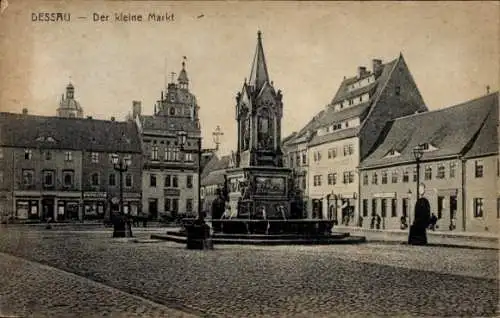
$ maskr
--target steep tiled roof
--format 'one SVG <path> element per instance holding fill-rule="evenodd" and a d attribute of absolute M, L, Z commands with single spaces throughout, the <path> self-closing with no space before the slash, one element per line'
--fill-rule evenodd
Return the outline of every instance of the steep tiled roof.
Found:
<path fill-rule="evenodd" d="M 119 152 L 132 152 L 137 153 L 141 152 L 140 137 L 136 125 L 132 122 L 121 122 L 91 119 L 65 118 L 28 115 L 9 113 L 0 113 L 0 144 L 4 146 L 35 148 L 39 147 L 57 149 L 93 150 L 110 152 L 114 151 Z"/>
<path fill-rule="evenodd" d="M 354 106 L 346 108 L 340 111 L 335 111 L 332 109 L 328 109 L 325 113 L 318 121 L 318 126 L 328 125 L 333 123 L 360 116 L 361 117 L 366 113 L 370 106 L 370 100 L 361 104 Z"/>
<path fill-rule="evenodd" d="M 487 118 L 484 123 L 484 124 L 472 146 L 469 150 L 465 155 L 466 158 L 481 156 L 483 155 L 498 154 L 499 150 L 499 144 L 497 126 L 499 122 L 499 95 L 500 94 L 496 93 L 492 96 L 496 98 L 493 102 L 493 104 L 497 104 L 497 106 L 492 106 L 491 112 L 489 113 Z"/>
<path fill-rule="evenodd" d="M 229 166 L 230 160 L 230 156 L 229 155 L 223 156 L 219 159 L 215 160 L 211 163 L 210 167 L 205 175 L 202 175 L 201 181 L 201 185 L 207 185 L 220 184 L 224 182 L 224 177 L 225 171 Z"/>
<path fill-rule="evenodd" d="M 412 115 L 400 118 L 388 123 L 384 132 L 381 136 L 375 149 L 361 164 L 361 168 L 366 168 L 414 161 L 413 148 L 420 144 L 427 143 L 438 149 L 423 153 L 422 160 L 434 159 L 462 154 L 473 141 L 481 128 L 487 124 L 486 119 L 494 115 L 493 108 L 498 107 L 498 93 L 488 95 L 454 106 L 434 111 Z M 481 140 L 477 139 L 481 146 L 473 146 L 471 150 L 493 149 L 495 142 L 488 146 L 488 131 L 484 130 L 485 136 L 480 133 Z M 387 157 L 388 153 L 393 150 L 399 152 L 399 156 Z M 490 139 L 497 135 L 490 132 Z"/>

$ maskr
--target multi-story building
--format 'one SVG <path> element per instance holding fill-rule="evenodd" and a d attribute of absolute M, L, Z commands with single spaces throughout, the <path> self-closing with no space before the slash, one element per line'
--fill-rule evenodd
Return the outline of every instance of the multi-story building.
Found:
<path fill-rule="evenodd" d="M 231 159 L 230 155 L 220 156 L 220 158 L 217 156 L 213 156 L 211 160 L 206 165 L 201 176 L 201 186 L 202 210 L 209 216 L 211 212 L 211 206 L 213 201 L 217 196 L 217 189 L 223 190 L 225 183 L 225 178 L 226 170 L 230 167 Z"/>
<path fill-rule="evenodd" d="M 439 230 L 447 231 L 452 230 L 478 232 L 483 231 L 498 232 L 498 194 L 496 186 L 499 178 L 497 130 L 499 101 L 497 92 L 451 107 L 429 112 L 402 117 L 388 123 L 375 148 L 360 164 L 361 190 L 360 195 L 362 223 L 363 227 L 376 227 L 376 215 L 381 217 L 380 229 L 395 229 L 406 228 L 403 224 L 410 225 L 415 215 L 413 209 L 416 197 L 417 185 L 423 183 L 425 190 L 423 196 L 429 200 L 431 209 L 438 219 L 437 225 Z M 419 161 L 419 180 L 417 180 L 417 166 L 413 151 L 418 144 L 424 148 L 422 157 Z"/>
<path fill-rule="evenodd" d="M 37 116 L 28 114 L 26 108 L 22 114 L 0 113 L 0 208 L 5 219 L 20 220 L 46 220 L 50 218 L 57 221 L 70 220 L 81 220 L 89 218 L 104 218 L 107 209 L 116 207 L 117 187 L 103 182 L 115 173 L 112 165 L 93 162 L 94 157 L 105 161 L 113 154 L 131 156 L 132 162 L 127 178 L 134 180 L 141 180 L 140 168 L 142 159 L 139 135 L 134 123 L 121 123 L 101 120 Z M 131 193 L 130 197 L 140 197 L 140 186 L 131 185 L 126 192 Z M 91 198 L 94 203 L 97 196 L 102 204 L 95 204 L 86 199 Z"/>
<path fill-rule="evenodd" d="M 172 82 L 168 84 L 166 91 L 161 91 L 161 99 L 155 104 L 153 115 L 141 115 L 141 102 L 133 101 L 133 117 L 137 124 L 141 133 L 144 158 L 142 188 L 143 192 L 142 201 L 145 212 L 153 219 L 158 219 L 163 214 L 196 214 L 198 198 L 195 190 L 198 186 L 197 162 L 199 159 L 196 153 L 201 133 L 198 113 L 199 109 L 196 98 L 189 90 L 189 81 L 185 67 L 184 61 L 176 83 Z M 178 131 L 185 131 L 189 135 L 183 152 L 178 142 Z"/>
<path fill-rule="evenodd" d="M 396 59 L 385 64 L 380 60 L 374 58 L 372 71 L 360 66 L 356 76 L 344 79 L 333 99 L 297 136 L 288 141 L 287 146 L 297 144 L 297 151 L 303 151 L 307 144 L 307 195 L 311 202 L 309 216 L 342 220 L 346 214 L 349 222 L 358 221 L 359 178 L 357 169 L 361 161 L 371 150 L 387 121 L 418 112 L 425 112 L 427 109 L 402 55 Z M 297 172 L 306 170 L 302 168 Z"/>

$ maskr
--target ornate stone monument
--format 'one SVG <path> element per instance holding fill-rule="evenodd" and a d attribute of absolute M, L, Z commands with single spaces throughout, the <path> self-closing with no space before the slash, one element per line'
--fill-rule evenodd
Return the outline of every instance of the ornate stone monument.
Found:
<path fill-rule="evenodd" d="M 234 156 L 234 167 L 227 171 L 231 215 L 237 215 L 237 218 L 262 219 L 286 219 L 290 217 L 289 180 L 291 173 L 290 169 L 283 167 L 283 154 L 281 148 L 281 122 L 283 111 L 283 104 L 281 91 L 275 89 L 269 77 L 262 44 L 261 32 L 258 32 L 257 45 L 249 80 L 244 82 L 242 89 L 236 96 L 236 115 L 238 135 L 238 141 L 237 150 Z"/>

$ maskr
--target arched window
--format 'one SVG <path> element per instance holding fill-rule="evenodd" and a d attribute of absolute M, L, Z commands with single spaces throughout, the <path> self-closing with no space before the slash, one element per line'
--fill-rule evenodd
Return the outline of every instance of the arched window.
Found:
<path fill-rule="evenodd" d="M 170 115 L 175 115 L 175 108 L 173 107 L 171 107 L 169 111 Z"/>

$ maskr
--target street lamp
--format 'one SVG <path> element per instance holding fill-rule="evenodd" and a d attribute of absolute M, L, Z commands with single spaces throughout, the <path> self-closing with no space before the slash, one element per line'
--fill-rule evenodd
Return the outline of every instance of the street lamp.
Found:
<path fill-rule="evenodd" d="M 419 192 L 420 172 L 420 161 L 423 155 L 424 150 L 424 146 L 421 144 L 420 144 L 413 148 L 413 154 L 416 161 L 416 200 L 420 199 L 419 198 Z"/>
<path fill-rule="evenodd" d="M 129 166 L 131 165 L 131 161 L 130 157 L 119 158 L 118 154 L 112 154 L 112 160 L 113 166 L 115 171 L 119 172 L 120 176 L 120 215 L 124 218 L 124 210 L 123 189 L 123 173 L 127 171 Z M 124 231 L 123 236 L 126 236 L 126 232 L 125 229 L 118 229 L 115 221 L 114 224 L 114 236 L 122 236 L 116 232 Z M 132 233 L 130 221 L 127 219 L 126 223 L 129 232 L 129 236 L 132 237 Z"/>

